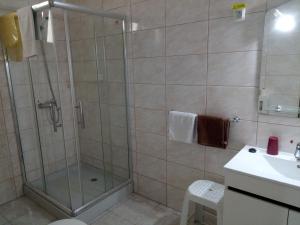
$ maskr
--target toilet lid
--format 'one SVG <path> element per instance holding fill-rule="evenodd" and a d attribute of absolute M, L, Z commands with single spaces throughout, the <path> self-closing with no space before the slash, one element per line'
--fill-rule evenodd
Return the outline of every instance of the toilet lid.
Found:
<path fill-rule="evenodd" d="M 88 225 L 79 220 L 75 219 L 62 219 L 64 220 L 59 220 L 49 224 L 50 225 Z"/>

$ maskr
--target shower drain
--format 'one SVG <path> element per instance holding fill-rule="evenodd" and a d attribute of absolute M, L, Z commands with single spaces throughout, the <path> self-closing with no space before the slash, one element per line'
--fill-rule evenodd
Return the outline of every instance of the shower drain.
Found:
<path fill-rule="evenodd" d="M 99 180 L 96 178 L 91 178 L 90 180 L 91 182 L 95 182 Z"/>

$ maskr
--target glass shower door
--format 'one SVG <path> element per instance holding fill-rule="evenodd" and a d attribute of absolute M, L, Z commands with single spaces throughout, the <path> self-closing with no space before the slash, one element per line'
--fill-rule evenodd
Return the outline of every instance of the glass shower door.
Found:
<path fill-rule="evenodd" d="M 101 112 L 100 105 L 99 70 L 96 58 L 96 43 L 94 37 L 94 17 L 86 14 L 74 12 L 68 12 L 66 18 L 66 28 L 71 58 L 69 58 L 72 68 L 70 75 L 74 90 L 74 108 L 76 116 L 77 127 L 79 148 L 80 180 L 82 188 L 83 204 L 84 204 L 98 197 L 106 191 L 106 177 L 104 165 L 104 157 L 102 141 Z"/>
<path fill-rule="evenodd" d="M 68 162 L 71 158 L 66 151 L 66 144 L 70 142 L 74 136 L 74 132 L 68 132 L 69 130 L 67 121 L 63 121 L 62 106 L 67 107 L 72 107 L 70 101 L 66 96 L 68 84 L 61 78 L 61 67 L 65 65 L 64 59 L 58 57 L 57 50 L 57 42 L 51 43 L 47 42 L 48 11 L 46 10 L 37 14 L 37 28 L 39 35 L 39 50 L 38 55 L 29 59 L 30 77 L 32 88 L 32 97 L 34 104 L 34 115 L 36 123 L 37 136 L 41 153 L 41 161 L 43 166 L 44 176 L 44 192 L 62 204 L 70 208 L 71 206 L 71 198 L 69 188 L 69 177 Z M 38 179 L 30 183 L 35 187 L 39 187 L 40 183 Z M 54 22 L 58 23 L 63 22 L 58 20 L 54 16 Z"/>
<path fill-rule="evenodd" d="M 73 80 L 75 100 L 75 108 L 77 116 L 78 128 L 78 135 L 80 150 L 80 168 L 82 188 L 84 197 L 84 204 L 128 180 L 129 176 L 129 159 L 127 137 L 127 124 L 124 61 L 123 50 L 122 21 L 114 20 L 102 17 L 92 16 L 87 14 L 74 12 L 68 12 L 67 23 L 67 33 L 69 37 L 70 49 L 70 54 L 69 62 L 72 66 L 71 80 Z"/>
<path fill-rule="evenodd" d="M 95 26 L 98 28 L 95 33 L 97 52 L 97 58 L 99 67 L 102 68 L 102 75 L 100 83 L 101 95 L 100 107 L 101 109 L 103 136 L 103 144 L 107 150 L 104 152 L 105 158 L 111 159 L 105 161 L 106 172 L 110 186 L 110 188 L 114 188 L 128 180 L 130 176 L 129 163 L 128 129 L 128 125 L 126 89 L 126 71 L 124 53 L 124 36 L 127 33 L 123 33 L 123 21 L 118 19 L 104 18 L 102 28 L 97 22 Z"/>

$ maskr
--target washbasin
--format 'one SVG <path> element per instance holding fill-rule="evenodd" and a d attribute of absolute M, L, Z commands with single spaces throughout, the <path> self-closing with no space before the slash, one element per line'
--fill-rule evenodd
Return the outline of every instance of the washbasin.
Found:
<path fill-rule="evenodd" d="M 250 146 L 246 146 L 233 157 L 224 167 L 225 181 L 225 185 L 236 190 L 242 190 L 250 193 L 298 207 L 300 207 L 300 162 L 296 160 L 293 154 L 281 152 L 276 156 L 268 155 L 265 149 Z M 249 149 L 255 149 L 255 151 L 249 151 Z"/>
<path fill-rule="evenodd" d="M 274 173 L 277 173 L 277 176 L 283 176 L 283 178 L 299 181 L 297 180 L 300 180 L 300 171 L 299 166 L 300 168 L 300 162 L 298 162 L 293 158 L 278 157 L 268 156 L 270 155 L 265 155 L 263 156 L 266 161 L 274 171 Z"/>

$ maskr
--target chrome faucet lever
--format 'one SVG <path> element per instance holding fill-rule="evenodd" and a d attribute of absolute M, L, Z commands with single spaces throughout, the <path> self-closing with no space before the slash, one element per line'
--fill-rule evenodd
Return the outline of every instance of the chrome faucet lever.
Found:
<path fill-rule="evenodd" d="M 297 142 L 296 149 L 294 155 L 297 160 L 300 161 L 300 141 L 298 144 Z"/>

